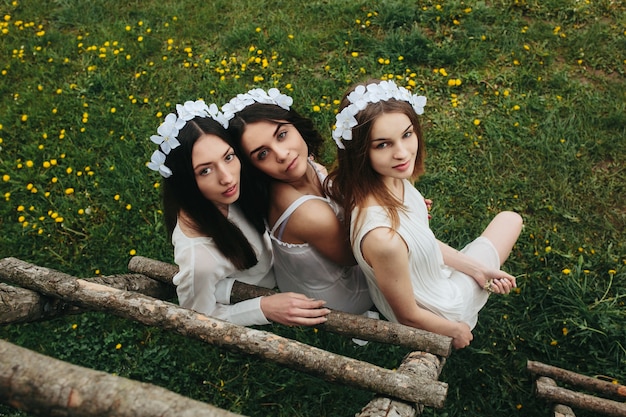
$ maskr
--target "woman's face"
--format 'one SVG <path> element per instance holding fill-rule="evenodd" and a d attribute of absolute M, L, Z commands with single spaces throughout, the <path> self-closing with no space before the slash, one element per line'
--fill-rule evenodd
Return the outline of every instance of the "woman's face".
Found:
<path fill-rule="evenodd" d="M 383 113 L 377 117 L 372 126 L 369 147 L 369 155 L 372 167 L 375 171 L 385 178 L 398 179 L 409 179 L 413 174 L 418 147 L 418 138 L 409 117 L 403 113 L 393 112 L 395 113 Z"/>
<path fill-rule="evenodd" d="M 241 139 L 242 150 L 247 155 L 254 166 L 269 176 L 279 181 L 290 182 L 299 180 L 306 174 L 308 163 L 308 148 L 306 143 L 295 126 L 285 121 L 261 121 L 247 124 Z"/>
<path fill-rule="evenodd" d="M 224 212 L 229 204 L 233 203 L 239 198 L 240 190 L 240 176 L 241 164 L 230 145 L 218 136 L 210 134 L 204 134 L 196 140 L 192 150 L 192 165 L 198 187 L 205 198 L 213 202 L 218 208 Z"/>

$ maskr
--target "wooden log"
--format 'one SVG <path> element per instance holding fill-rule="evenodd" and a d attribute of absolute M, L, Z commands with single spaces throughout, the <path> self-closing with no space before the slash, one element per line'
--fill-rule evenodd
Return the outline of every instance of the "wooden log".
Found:
<path fill-rule="evenodd" d="M 29 322 L 52 318 L 64 314 L 72 314 L 79 313 L 85 310 L 55 298 L 43 296 L 35 291 L 0 283 L 0 325 L 14 323 Z M 139 274 L 120 274 L 122 275 L 102 276 L 89 278 L 90 281 L 107 285 L 120 289 L 139 292 L 152 297 L 162 299 L 172 299 L 175 295 L 175 291 L 172 286 Z"/>
<path fill-rule="evenodd" d="M 613 417 L 626 417 L 626 404 L 615 401 L 573 391 L 555 386 L 546 381 L 546 377 L 539 377 L 535 382 L 535 392 L 538 397 L 551 403 L 566 405 L 578 409 L 590 411 L 595 413 Z"/>
<path fill-rule="evenodd" d="M 119 316 L 135 320 L 149 326 L 156 326 L 215 345 L 263 358 L 319 377 L 326 380 L 380 393 L 412 402 L 419 402 L 432 407 L 443 407 L 447 391 L 447 383 L 417 378 L 329 352 L 267 332 L 241 326 L 209 317 L 164 301 L 158 300 L 133 292 L 124 291 L 78 279 L 57 271 L 33 265 L 14 258 L 5 258 L 0 261 L 0 278 L 5 281 L 88 308 L 107 311 Z"/>
<path fill-rule="evenodd" d="M 415 351 L 423 351 L 447 358 L 452 350 L 452 339 L 449 337 L 387 321 L 369 318 L 334 310 L 327 317 L 327 322 L 317 327 L 330 332 L 355 338 L 406 347 Z M 133 256 L 129 262 L 129 271 L 140 273 L 163 282 L 171 283 L 173 277 L 178 271 L 178 266 L 140 256 Z M 235 303 L 247 299 L 274 294 L 275 291 L 239 282 L 235 282 L 232 289 L 231 302 Z"/>
<path fill-rule="evenodd" d="M 571 407 L 561 404 L 554 404 L 553 409 L 554 417 L 576 417 Z M 546 377 L 540 377 L 543 383 L 547 384 L 553 387 L 557 387 L 556 383 L 553 379 Z"/>
<path fill-rule="evenodd" d="M 32 321 L 49 317 L 48 312 L 53 317 L 57 312 L 69 309 L 77 310 L 76 308 L 55 298 L 45 297 L 36 292 L 18 287 L 0 283 L 0 325 Z"/>
<path fill-rule="evenodd" d="M 377 396 L 367 404 L 356 417 L 414 417 L 422 414 L 423 410 L 423 405 L 400 400 L 383 396 Z M 434 355 L 425 352 L 415 351 L 408 354 L 403 360 L 397 371 L 404 374 L 412 375 L 436 381 L 438 378 L 445 362 L 445 358 L 441 359 Z"/>
<path fill-rule="evenodd" d="M 535 361 L 527 361 L 527 369 L 534 375 L 546 376 L 558 381 L 564 382 L 573 386 L 614 398 L 620 400 L 626 399 L 626 386 L 609 382 L 586 376 L 570 371 Z"/>
<path fill-rule="evenodd" d="M 211 417 L 235 417 L 239 415 L 179 395 L 160 387 L 77 366 L 33 352 L 0 339 L 0 402 L 14 408 L 38 415 L 51 416 L 71 416 L 96 417 L 107 416 L 126 417 L 183 416 L 194 417 L 198 416 Z"/>

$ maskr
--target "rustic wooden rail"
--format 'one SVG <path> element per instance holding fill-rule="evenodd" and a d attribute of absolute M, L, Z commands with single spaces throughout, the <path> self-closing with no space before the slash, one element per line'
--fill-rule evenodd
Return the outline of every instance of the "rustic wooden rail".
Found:
<path fill-rule="evenodd" d="M 447 393 L 447 384 L 437 380 L 443 362 L 450 352 L 450 342 L 448 338 L 378 320 L 332 311 L 326 330 L 372 341 L 380 339 L 368 327 L 373 327 L 376 333 L 385 332 L 384 343 L 397 341 L 406 346 L 424 348 L 407 356 L 396 372 L 321 350 L 271 333 L 236 325 L 208 317 L 168 302 L 144 295 L 139 292 L 171 298 L 174 294 L 171 279 L 175 266 L 144 258 L 137 260 L 158 270 L 166 266 L 166 278 L 159 282 L 143 274 L 131 274 L 89 279 L 79 279 L 54 270 L 33 265 L 14 258 L 5 258 L 0 261 L 0 280 L 14 285 L 0 284 L 0 323 L 44 319 L 55 315 L 90 310 L 101 310 L 149 325 L 160 327 L 219 346 L 257 356 L 340 384 L 349 385 L 376 392 L 380 395 L 363 409 L 361 417 L 387 416 L 390 410 L 403 406 L 408 412 L 397 416 L 415 416 L 423 406 L 442 407 Z M 262 289 L 244 285 L 233 291 L 233 298 L 243 299 L 257 296 Z M 12 314 L 7 313 L 15 304 L 14 295 L 18 295 L 22 301 Z M 130 269 L 135 273 L 137 268 L 131 265 Z"/>
<path fill-rule="evenodd" d="M 574 372 L 534 361 L 527 361 L 527 369 L 537 378 L 535 382 L 535 391 L 536 395 L 550 403 L 563 406 L 557 412 L 567 416 L 574 416 L 574 412 L 570 407 L 594 412 L 598 414 L 615 417 L 626 417 L 626 403 L 622 402 L 626 399 L 626 386 L 609 382 L 578 374 Z M 575 391 L 558 386 L 556 381 L 562 382 L 575 387 L 617 399 L 617 401 Z"/>

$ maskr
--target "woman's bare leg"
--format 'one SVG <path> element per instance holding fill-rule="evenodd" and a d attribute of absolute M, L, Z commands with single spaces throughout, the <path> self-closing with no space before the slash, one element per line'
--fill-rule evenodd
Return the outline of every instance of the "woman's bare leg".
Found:
<path fill-rule="evenodd" d="M 483 236 L 490 240 L 496 249 L 499 255 L 501 264 L 503 264 L 508 257 L 521 232 L 523 224 L 522 218 L 518 213 L 508 211 L 497 214 L 480 236 Z"/>

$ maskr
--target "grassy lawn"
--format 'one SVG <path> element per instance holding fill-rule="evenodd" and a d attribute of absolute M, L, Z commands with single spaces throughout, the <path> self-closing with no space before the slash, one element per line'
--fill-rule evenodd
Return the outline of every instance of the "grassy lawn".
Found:
<path fill-rule="evenodd" d="M 519 289 L 508 296 L 493 297 L 481 314 L 472 345 L 451 355 L 440 378 L 450 385 L 445 409 L 425 411 L 430 416 L 549 416 L 548 405 L 534 397 L 526 360 L 535 360 L 611 381 L 626 382 L 626 72 L 626 3 L 617 0 L 371 1 L 352 0 L 226 1 L 0 0 L 0 258 L 10 256 L 82 277 L 125 273 L 132 254 L 172 262 L 173 250 L 166 237 L 159 200 L 159 175 L 144 167 L 155 147 L 148 139 L 176 103 L 199 98 L 220 104 L 252 87 L 276 87 L 294 97 L 294 107 L 313 119 L 329 143 L 320 161 L 330 166 L 335 156 L 330 131 L 341 95 L 350 83 L 371 78 L 389 78 L 428 97 L 424 120 L 427 151 L 427 172 L 416 185 L 425 196 L 434 200 L 432 226 L 439 238 L 460 247 L 476 236 L 498 210 L 515 210 L 524 217 L 525 228 L 505 269 L 518 277 Z M 288 369 L 98 312 L 44 322 L 0 327 L 0 338 L 69 362 L 160 385 L 181 394 L 249 416 L 353 416 L 374 394 L 325 382 Z M 406 350 L 374 343 L 358 348 L 348 339 L 312 329 L 271 326 L 266 329 L 328 350 L 391 368 L 398 366 Z M 0 417 L 25 415 L 0 405 Z"/>

